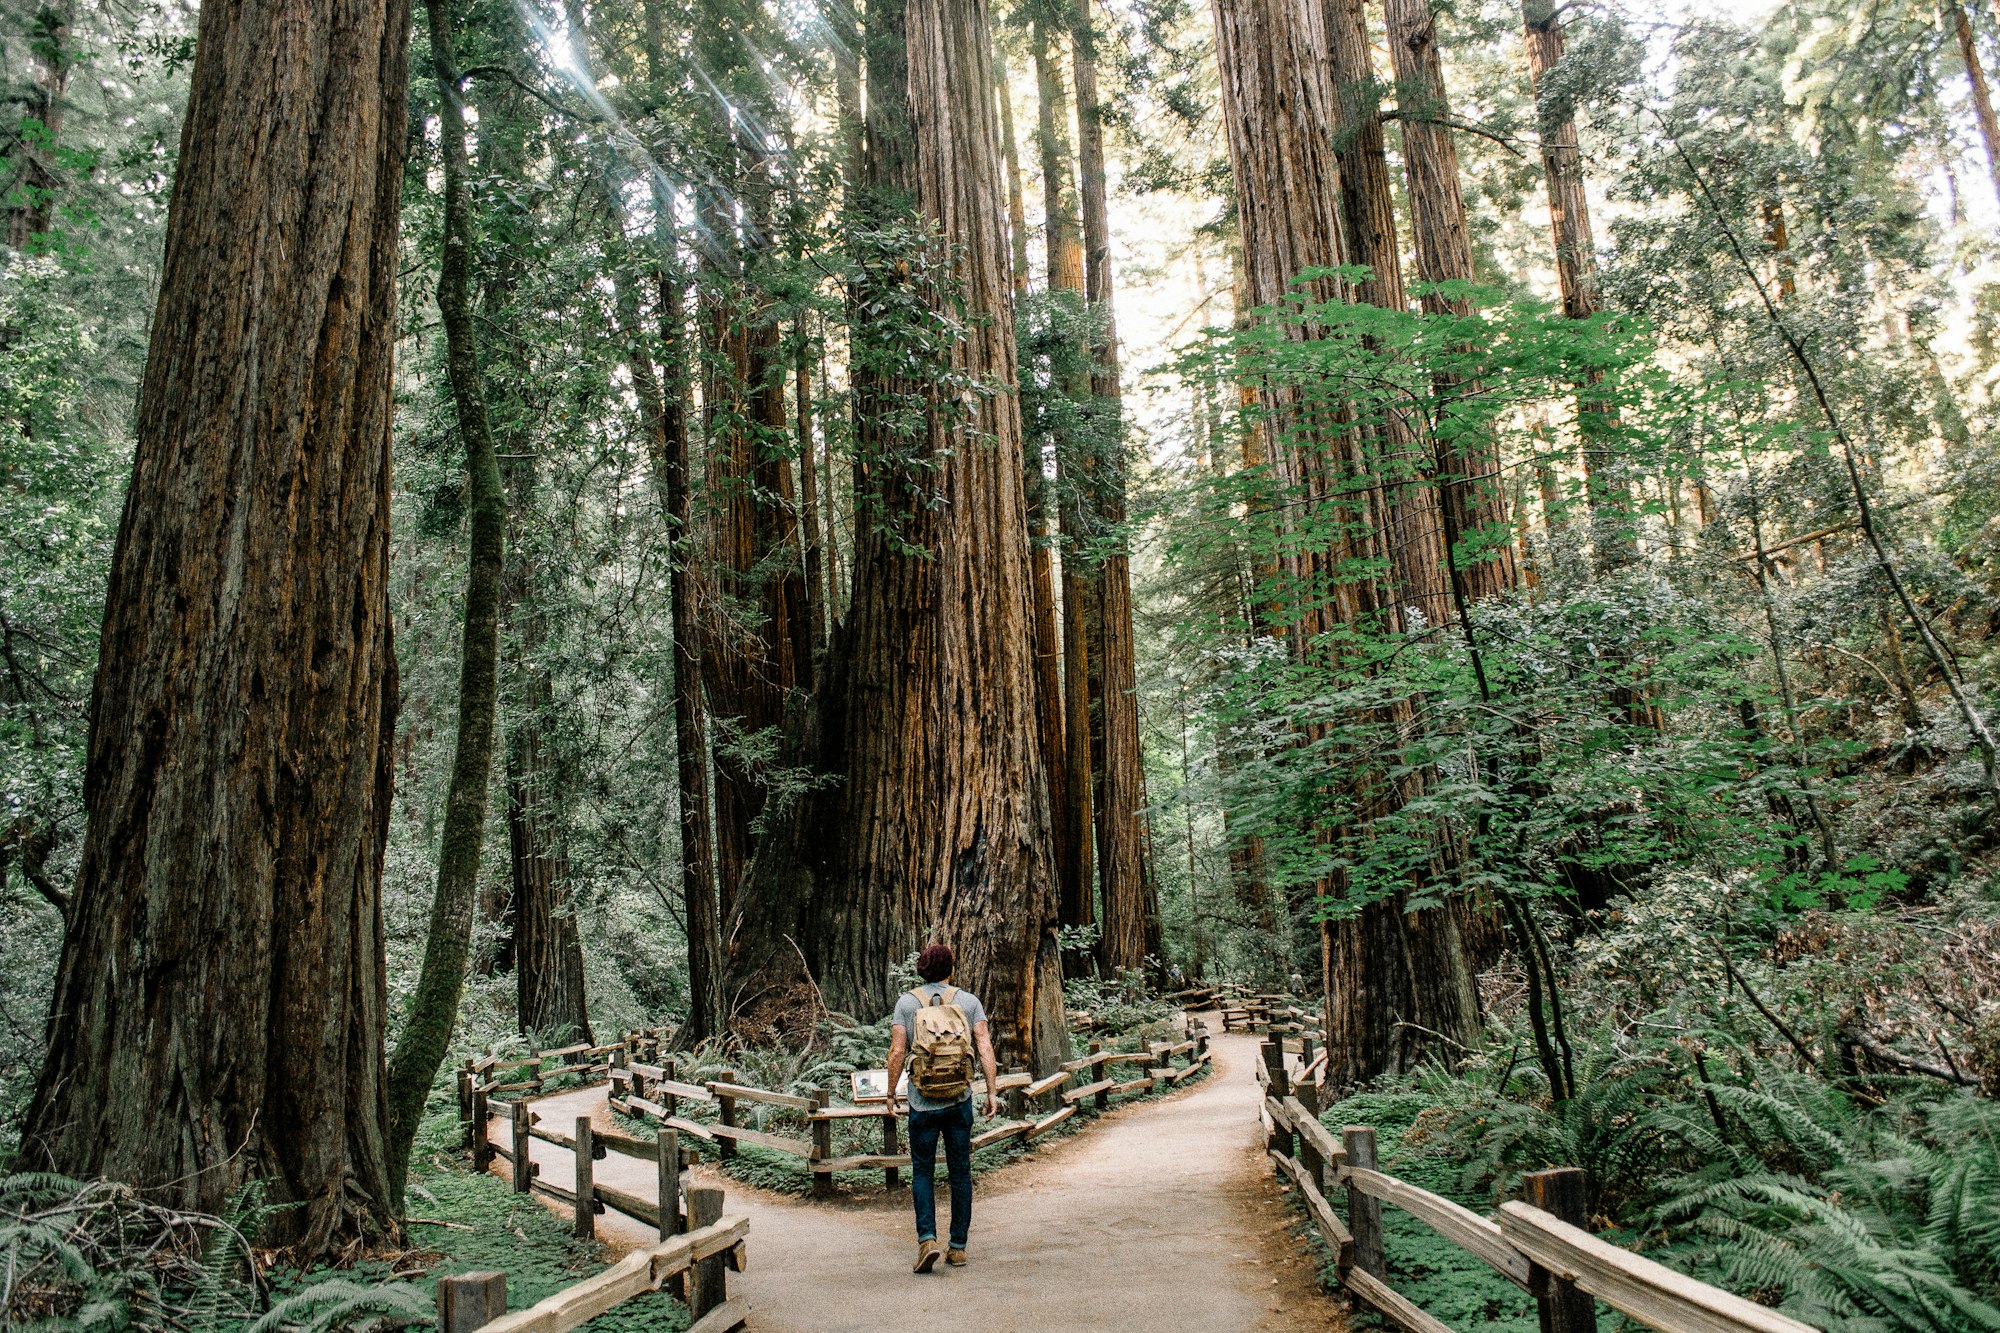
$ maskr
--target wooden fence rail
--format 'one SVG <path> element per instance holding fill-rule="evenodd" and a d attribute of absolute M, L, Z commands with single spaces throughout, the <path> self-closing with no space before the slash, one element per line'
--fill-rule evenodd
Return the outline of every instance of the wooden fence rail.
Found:
<path fill-rule="evenodd" d="M 727 1297 L 725 1267 L 743 1272 L 748 1218 L 720 1216 L 721 1190 L 694 1192 L 715 1197 L 699 1199 L 702 1210 L 716 1215 L 700 1227 L 632 1253 L 598 1275 L 564 1289 L 521 1311 L 506 1313 L 506 1274 L 498 1272 L 470 1273 L 442 1278 L 437 1289 L 439 1333 L 566 1333 L 633 1297 L 658 1290 L 673 1280 L 685 1290 L 695 1319 L 688 1333 L 721 1333 L 742 1327 L 750 1311 L 746 1301 Z"/>
<path fill-rule="evenodd" d="M 1273 1165 L 1297 1188 L 1310 1219 L 1332 1253 L 1341 1286 L 1409 1333 L 1451 1333 L 1450 1329 L 1388 1286 L 1381 1219 L 1383 1204 L 1399 1208 L 1536 1297 L 1543 1333 L 1596 1333 L 1595 1300 L 1663 1333 L 1814 1333 L 1810 1326 L 1608 1243 L 1585 1230 L 1581 1171 L 1570 1167 L 1535 1173 L 1524 1179 L 1528 1202 L 1508 1202 L 1491 1218 L 1378 1170 L 1373 1129 L 1347 1126 L 1338 1140 L 1318 1122 L 1322 1086 L 1300 1075 L 1321 1068 L 1307 1044 L 1298 1069 L 1290 1065 L 1279 1037 L 1264 1042 L 1256 1075 L 1266 1094 L 1260 1112 Z M 1329 1196 L 1344 1189 L 1347 1216 L 1339 1216 Z"/>

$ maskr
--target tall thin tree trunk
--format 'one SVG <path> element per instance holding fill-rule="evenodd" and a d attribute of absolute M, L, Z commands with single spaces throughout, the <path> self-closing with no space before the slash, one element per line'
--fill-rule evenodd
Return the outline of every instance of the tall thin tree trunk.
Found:
<path fill-rule="evenodd" d="M 1037 147 L 1044 189 L 1045 237 L 1048 291 L 1084 291 L 1085 283 L 1073 163 L 1068 132 L 1069 100 L 1059 64 L 1054 57 L 1049 24 L 1039 15 L 1031 25 L 1032 54 L 1037 86 Z"/>
<path fill-rule="evenodd" d="M 2000 198 L 2000 120 L 1996 115 L 1987 77 L 1978 52 L 1974 31 L 1961 0 L 1944 0 L 1946 15 L 1954 29 L 1969 82 L 1971 98 L 1988 164 L 1989 176 L 1996 193 L 1996 198 Z"/>
<path fill-rule="evenodd" d="M 996 47 L 994 54 L 995 88 L 999 109 L 1003 155 L 1006 174 L 1008 217 L 1013 286 L 1017 295 L 1027 292 L 1029 283 L 1028 239 L 1021 158 L 1015 126 L 1012 94 L 1006 65 L 1001 51 Z"/>
<path fill-rule="evenodd" d="M 1096 38 L 1090 0 L 1078 0 L 1072 31 L 1087 303 L 1099 321 L 1093 331 L 1091 390 L 1097 445 L 1086 479 L 1096 516 L 1108 540 L 1091 580 L 1095 603 L 1090 648 L 1099 692 L 1091 701 L 1101 739 L 1094 804 L 1103 918 L 1099 957 L 1107 974 L 1138 967 L 1161 953 L 1160 911 L 1142 815 L 1147 803 L 1138 710 L 1129 556 L 1125 541 L 1127 486 L 1102 107 L 1097 88 Z"/>
<path fill-rule="evenodd" d="M 704 208 L 709 247 L 703 287 L 709 498 L 718 592 L 703 658 L 713 710 L 726 731 L 714 739 L 716 854 L 721 909 L 726 918 L 748 866 L 755 827 L 763 814 L 767 783 L 750 760 L 782 726 L 791 691 L 810 687 L 811 659 L 803 574 L 789 468 L 776 444 L 791 428 L 784 406 L 784 375 L 769 298 L 757 288 L 769 238 L 769 204 L 765 165 L 754 150 L 739 143 L 736 154 L 744 169 L 742 238 L 737 238 L 736 200 L 712 189 Z M 714 59 L 734 59 L 737 47 L 729 43 Z"/>
<path fill-rule="evenodd" d="M 794 409 L 798 447 L 799 505 L 804 537 L 804 570 L 811 659 L 817 661 L 824 652 L 832 598 L 826 572 L 821 531 L 811 374 L 811 343 L 805 317 L 802 313 L 795 321 Z"/>
<path fill-rule="evenodd" d="M 1564 313 L 1569 319 L 1584 320 L 1602 311 L 1590 217 L 1573 108 L 1566 98 L 1548 90 L 1548 75 L 1563 60 L 1566 44 L 1560 9 L 1552 0 L 1522 0 L 1524 35 L 1531 83 L 1536 99 L 1542 162 L 1550 213 L 1555 265 Z M 1593 371 L 1577 389 L 1577 426 L 1581 439 L 1594 564 L 1601 572 L 1622 568 L 1638 558 L 1629 470 L 1609 427 L 1615 418 L 1594 389 L 1603 376 Z"/>
<path fill-rule="evenodd" d="M 530 694 L 521 704 L 528 717 L 509 734 L 506 759 L 507 820 L 518 1024 L 522 1032 L 567 1041 L 591 1041 L 581 939 L 573 905 L 568 859 L 557 840 L 548 789 L 556 779 L 545 763 L 539 715 L 548 709 L 550 684 L 546 675 L 538 672 L 528 675 Z"/>
<path fill-rule="evenodd" d="M 688 424 L 689 371 L 685 313 L 677 263 L 670 255 L 656 269 L 658 339 L 662 350 L 661 383 L 644 397 L 660 405 L 659 413 L 649 425 L 656 482 L 670 533 L 674 695 L 678 805 L 682 868 L 682 894 L 688 952 L 690 1013 L 682 1038 L 690 1044 L 723 1034 L 727 1017 L 724 988 L 726 962 L 722 944 L 720 904 L 711 831 L 712 798 L 701 648 L 703 633 L 696 592 L 698 578 Z M 643 347 L 634 355 L 650 368 L 650 358 Z"/>
<path fill-rule="evenodd" d="M 1325 0 L 1326 35 L 1338 117 L 1332 130 L 1339 168 L 1347 263 L 1368 267 L 1370 276 L 1353 284 L 1353 300 L 1400 313 L 1408 309 L 1380 109 L 1380 86 L 1373 69 L 1363 0 Z M 1450 603 L 1443 578 L 1437 494 L 1426 481 L 1427 466 L 1411 416 L 1389 404 L 1367 432 L 1378 456 L 1387 537 L 1403 606 L 1418 608 L 1429 626 L 1447 623 Z"/>
<path fill-rule="evenodd" d="M 471 283 L 473 257 L 466 119 L 448 0 L 426 0 L 431 56 L 438 77 L 444 223 L 437 300 L 446 337 L 446 366 L 460 436 L 466 452 L 469 536 L 456 745 L 446 796 L 436 886 L 422 966 L 402 1033 L 388 1064 L 390 1179 L 399 1205 L 409 1156 L 431 1083 L 448 1049 L 464 981 L 483 850 L 494 745 L 499 624 L 507 502 L 487 412 L 479 362 Z"/>
<path fill-rule="evenodd" d="M 1385 0 L 1385 17 L 1395 79 L 1418 281 L 1427 284 L 1470 283 L 1475 277 L 1456 146 L 1433 14 L 1427 0 Z M 1450 444 L 1440 445 L 1437 463 L 1442 520 L 1466 542 L 1453 561 L 1471 599 L 1478 601 L 1513 586 L 1516 574 L 1496 436 L 1467 437 L 1458 431 Z M 1421 299 L 1425 311 L 1468 318 L 1473 311 L 1469 297 L 1429 291 Z M 1453 381 L 1436 385 L 1442 399 L 1477 390 Z"/>
<path fill-rule="evenodd" d="M 753 889 L 741 897 L 731 933 L 738 986 L 779 1015 L 796 1013 L 811 984 L 834 1006 L 883 1013 L 894 997 L 889 965 L 932 936 L 952 942 L 964 981 L 984 998 L 1002 1058 L 1048 1068 L 1065 1049 L 1047 796 L 1035 726 L 1025 504 L 1018 402 L 1006 392 L 967 402 L 916 363 L 906 376 L 884 377 L 882 350 L 910 332 L 860 325 L 856 338 L 884 340 L 856 361 L 866 471 L 851 606 L 818 693 L 817 766 L 844 781 L 802 797 L 760 846 Z M 966 331 L 946 352 L 952 372 L 1010 386 L 1016 378 L 999 143 L 993 102 L 986 5 L 980 0 L 883 0 L 869 7 L 867 217 L 882 223 L 914 214 L 936 237 L 926 265 L 946 265 L 949 281 L 927 299 L 964 312 Z M 906 282 L 909 263 L 875 267 L 871 282 Z M 893 404 L 922 402 L 920 422 Z"/>
<path fill-rule="evenodd" d="M 1061 830 L 1057 838 L 1061 923 L 1070 928 L 1096 924 L 1093 802 L 1096 771 L 1092 746 L 1090 625 L 1093 600 L 1080 549 L 1089 532 L 1075 471 L 1075 450 L 1059 439 L 1055 451 L 1055 507 L 1064 544 L 1060 575 L 1063 755 L 1062 777 L 1052 784 L 1052 800 L 1059 788 L 1063 799 L 1053 808 Z M 1033 55 L 1038 87 L 1037 145 L 1043 183 L 1048 291 L 1084 293 L 1085 281 L 1068 127 L 1068 100 L 1059 65 L 1052 57 L 1049 26 L 1039 16 L 1032 25 Z"/>
<path fill-rule="evenodd" d="M 24 135 L 14 136 L 20 161 L 12 173 L 15 179 L 12 192 L 18 201 L 7 209 L 6 244 L 17 251 L 29 249 L 37 235 L 48 233 L 61 177 L 49 161 L 60 140 L 68 83 L 73 63 L 69 40 L 74 0 L 55 0 L 40 7 L 32 23 L 29 49 L 34 58 L 35 74 L 25 100 L 23 118 L 38 122 L 42 131 L 32 142 Z"/>
<path fill-rule="evenodd" d="M 137 409 L 134 464 L 112 560 L 83 784 L 88 819 L 51 1011 L 47 1057 L 24 1126 L 21 1166 L 129 1182 L 172 1206 L 221 1213 L 247 1179 L 262 1179 L 274 1211 L 260 1240 L 319 1256 L 354 1239 L 395 1235 L 383 1042 L 387 1018 L 380 883 L 388 828 L 397 692 L 387 595 L 395 291 L 411 14 L 402 0 L 334 6 L 322 0 L 203 7 L 168 221 L 161 286 Z"/>

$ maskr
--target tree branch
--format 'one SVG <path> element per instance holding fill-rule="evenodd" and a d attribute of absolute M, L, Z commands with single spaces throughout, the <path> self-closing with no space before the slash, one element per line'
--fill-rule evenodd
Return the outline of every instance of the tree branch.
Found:
<path fill-rule="evenodd" d="M 1411 123 L 1441 125 L 1454 130 L 1486 139 L 1499 145 L 1517 157 L 1525 161 L 1527 156 L 1514 144 L 1526 140 L 1516 140 L 1473 124 L 1444 116 L 1411 114 L 1397 108 L 1389 108 L 1378 112 L 1378 119 L 1383 122 L 1404 121 Z"/>
<path fill-rule="evenodd" d="M 36 828 L 25 815 L 17 818 L 4 836 L 0 836 L 0 877 L 4 877 L 8 863 L 17 857 L 24 877 L 32 888 L 58 912 L 66 924 L 69 918 L 71 899 L 46 873 L 46 860 L 56 845 L 57 831 L 53 822 Z"/>
<path fill-rule="evenodd" d="M 1958 1086 L 1977 1086 L 1977 1081 L 1964 1075 L 1957 1070 L 1902 1054 L 1860 1029 L 1853 1027 L 1842 1034 L 1844 1039 L 1876 1061 L 1906 1072 L 1930 1077 Z"/>

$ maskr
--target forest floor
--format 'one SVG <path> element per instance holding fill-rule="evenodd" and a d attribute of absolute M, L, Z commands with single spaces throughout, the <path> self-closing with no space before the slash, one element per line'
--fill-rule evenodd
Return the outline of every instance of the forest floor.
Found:
<path fill-rule="evenodd" d="M 1182 1092 L 1113 1109 L 1091 1126 L 978 1179 L 968 1266 L 919 1277 L 909 1272 L 915 1246 L 907 1190 L 872 1192 L 819 1202 L 763 1191 L 699 1165 L 695 1177 L 726 1189 L 725 1213 L 750 1217 L 748 1273 L 730 1279 L 731 1294 L 748 1297 L 754 1333 L 842 1333 L 847 1330 L 975 1324 L 985 1333 L 1041 1333 L 1064 1326 L 1119 1333 L 1185 1330 L 1191 1333 L 1334 1333 L 1347 1327 L 1339 1302 L 1318 1290 L 1314 1253 L 1294 1230 L 1294 1215 L 1262 1153 L 1253 1067 L 1258 1038 L 1230 1033 L 1210 1039 L 1215 1072 Z M 613 1128 L 602 1087 L 542 1098 L 534 1106 L 549 1124 L 562 1125 L 584 1113 Z M 614 1154 L 596 1164 L 597 1181 L 652 1198 L 655 1172 L 649 1163 Z M 650 1227 L 608 1212 L 597 1219 L 599 1238 L 618 1254 L 656 1240 Z M 530 1149 L 546 1180 L 567 1183 L 575 1170 L 568 1149 L 534 1139 Z M 937 1192 L 940 1229 L 947 1219 L 948 1193 L 941 1181 Z"/>

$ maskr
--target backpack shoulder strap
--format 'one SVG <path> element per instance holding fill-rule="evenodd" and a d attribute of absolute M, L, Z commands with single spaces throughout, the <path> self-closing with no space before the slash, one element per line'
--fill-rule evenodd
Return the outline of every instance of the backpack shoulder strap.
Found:
<path fill-rule="evenodd" d="M 945 986 L 938 998 L 938 1003 L 945 1004 L 954 1004 L 959 991 L 955 987 Z"/>
<path fill-rule="evenodd" d="M 915 1002 L 918 1008 L 922 1008 L 927 1006 L 929 1002 L 923 994 L 921 988 L 914 988 L 907 993 Z"/>

